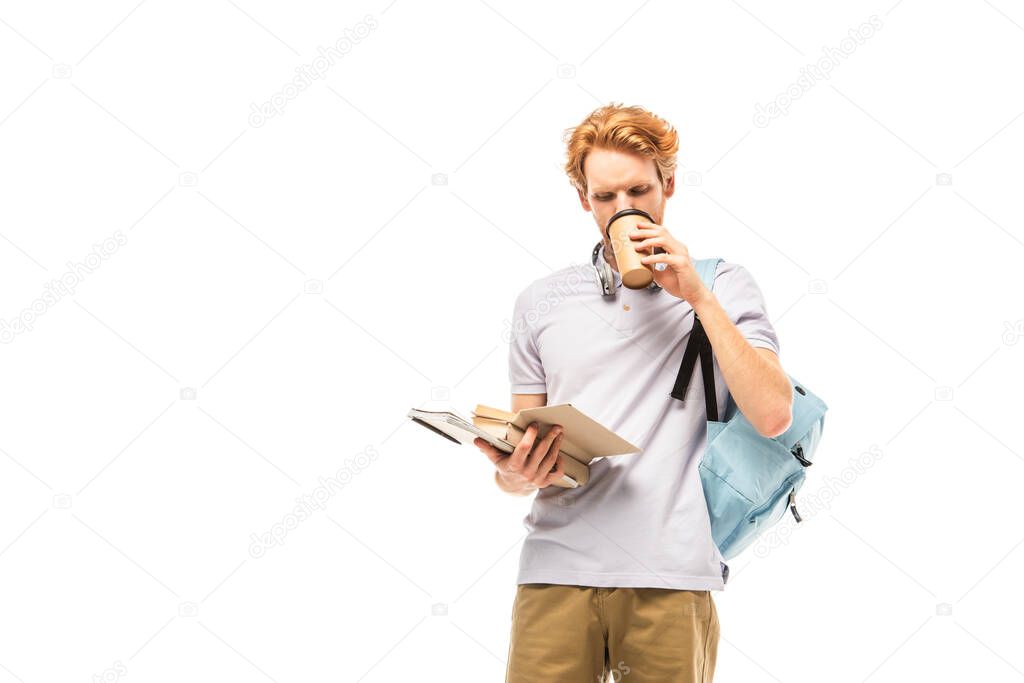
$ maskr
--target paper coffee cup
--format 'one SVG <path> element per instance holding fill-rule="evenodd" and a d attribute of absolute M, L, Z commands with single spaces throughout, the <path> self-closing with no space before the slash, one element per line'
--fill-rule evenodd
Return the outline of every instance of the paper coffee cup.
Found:
<path fill-rule="evenodd" d="M 644 221 L 654 223 L 653 218 L 643 210 L 631 208 L 619 211 L 610 218 L 606 227 L 606 235 L 613 248 L 615 259 L 623 285 L 631 289 L 642 289 L 648 287 L 653 280 L 654 264 L 644 264 L 640 260 L 644 254 L 660 253 L 664 250 L 654 247 L 645 253 L 638 252 L 634 246 L 639 243 L 628 236 L 635 229 L 638 222 Z"/>

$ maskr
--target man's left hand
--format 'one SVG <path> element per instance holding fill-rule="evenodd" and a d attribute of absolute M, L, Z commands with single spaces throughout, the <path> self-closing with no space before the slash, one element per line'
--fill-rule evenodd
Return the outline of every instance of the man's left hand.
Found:
<path fill-rule="evenodd" d="M 639 221 L 635 230 L 628 233 L 633 242 L 633 247 L 642 254 L 641 262 L 650 267 L 662 262 L 668 265 L 661 271 L 654 267 L 653 274 L 658 285 L 672 295 L 685 300 L 692 306 L 710 293 L 695 270 L 686 246 L 670 234 L 666 228 L 655 223 Z M 653 247 L 660 247 L 664 252 L 652 254 L 646 253 Z"/>

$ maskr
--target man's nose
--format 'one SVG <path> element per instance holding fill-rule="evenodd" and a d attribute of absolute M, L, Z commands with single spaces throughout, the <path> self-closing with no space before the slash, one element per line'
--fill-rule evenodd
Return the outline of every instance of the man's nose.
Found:
<path fill-rule="evenodd" d="M 615 201 L 615 211 L 616 213 L 623 210 L 628 209 L 634 208 L 631 202 L 628 197 L 622 196 Z"/>

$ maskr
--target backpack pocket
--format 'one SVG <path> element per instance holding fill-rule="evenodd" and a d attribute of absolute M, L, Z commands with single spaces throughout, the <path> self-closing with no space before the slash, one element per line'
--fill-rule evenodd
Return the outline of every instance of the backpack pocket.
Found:
<path fill-rule="evenodd" d="M 806 466 L 778 440 L 761 437 L 742 415 L 736 414 L 728 422 L 708 421 L 708 443 L 699 467 L 699 471 L 711 522 L 712 536 L 724 559 L 734 557 L 751 543 L 767 528 L 779 521 L 789 505 L 791 492 L 801 487 L 806 476 Z"/>

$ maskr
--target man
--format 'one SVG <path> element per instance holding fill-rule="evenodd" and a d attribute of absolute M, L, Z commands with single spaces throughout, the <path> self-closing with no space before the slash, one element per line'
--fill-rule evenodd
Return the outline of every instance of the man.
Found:
<path fill-rule="evenodd" d="M 706 413 L 699 374 L 684 403 L 670 396 L 695 314 L 700 317 L 714 351 L 719 414 L 724 414 L 730 398 L 763 436 L 781 435 L 791 423 L 791 385 L 778 359 L 778 340 L 757 285 L 745 267 L 724 261 L 718 265 L 713 292 L 702 284 L 685 245 L 662 224 L 666 202 L 675 192 L 677 134 L 667 122 L 641 108 L 613 104 L 597 109 L 567 133 L 567 170 L 584 210 L 592 213 L 604 243 L 603 256 L 614 271 L 615 296 L 603 297 L 595 269 L 566 268 L 532 282 L 515 300 L 509 362 L 513 410 L 568 402 L 642 449 L 639 453 L 599 459 L 591 464 L 588 484 L 574 489 L 550 486 L 563 475 L 556 458 L 561 438 L 558 424 L 541 437 L 533 424 L 512 454 L 504 455 L 480 439 L 475 443 L 495 463 L 498 487 L 514 495 L 537 493 L 524 524 L 529 532 L 522 549 L 513 612 L 506 682 L 623 680 L 627 683 L 707 682 L 714 674 L 720 625 L 710 591 L 724 589 L 727 568 L 713 540 L 697 467 L 706 442 Z M 613 251 L 603 232 L 609 217 L 625 208 L 643 209 L 655 220 L 639 224 L 630 238 L 645 264 L 653 265 L 656 288 L 633 290 L 622 286 Z"/>

